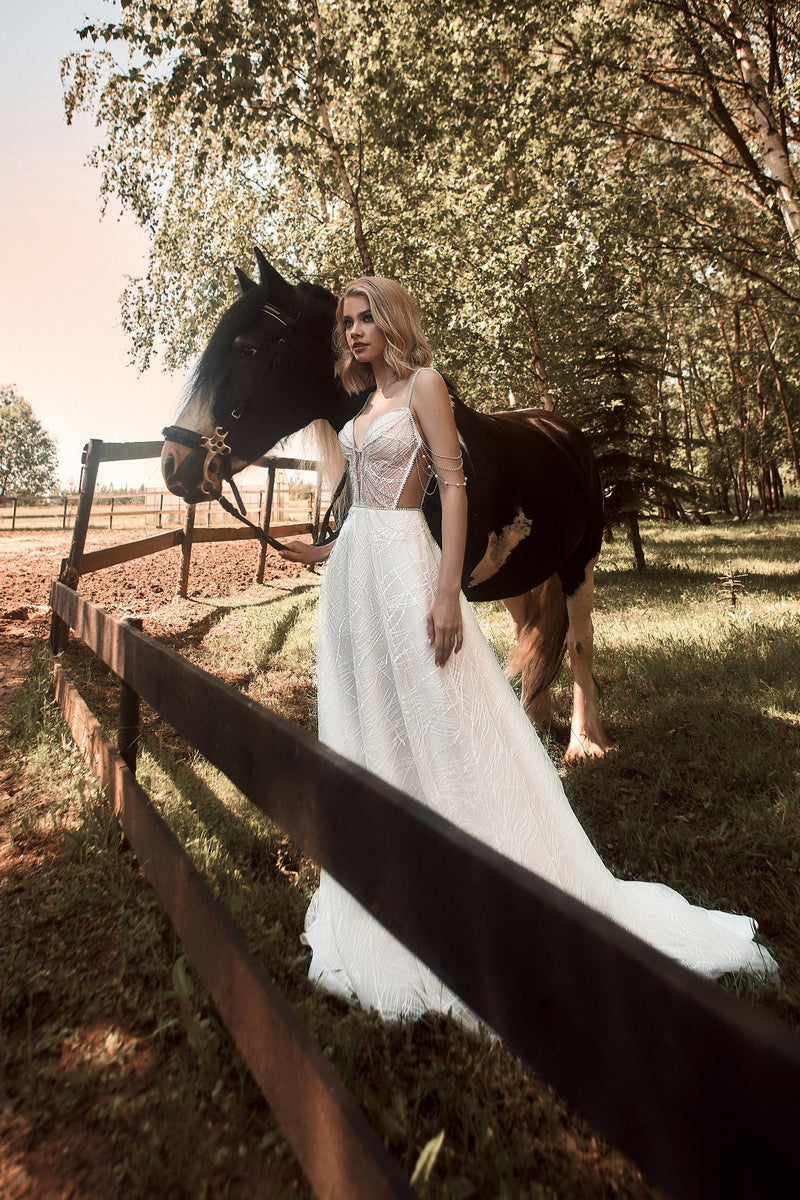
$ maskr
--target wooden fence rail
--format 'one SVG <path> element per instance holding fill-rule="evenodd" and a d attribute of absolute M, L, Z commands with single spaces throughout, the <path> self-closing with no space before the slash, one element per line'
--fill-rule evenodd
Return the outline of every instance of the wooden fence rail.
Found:
<path fill-rule="evenodd" d="M 134 560 L 179 545 L 181 552 L 176 591 L 182 597 L 187 596 L 192 547 L 195 543 L 252 540 L 258 536 L 253 530 L 242 526 L 195 528 L 195 505 L 186 506 L 184 527 L 116 546 L 86 553 L 85 546 L 95 500 L 97 473 L 102 462 L 136 460 L 160 457 L 163 442 L 106 443 L 99 439 L 91 439 L 83 449 L 79 497 L 69 554 L 61 563 L 60 580 L 75 589 L 82 576 L 107 567 Z M 318 532 L 321 504 L 321 486 L 318 465 L 315 461 L 268 456 L 255 463 L 268 470 L 267 500 L 261 518 L 261 529 L 275 537 Z M 272 515 L 277 470 L 317 471 L 317 479 L 312 505 L 312 521 L 273 525 Z M 262 583 L 265 575 L 266 545 L 260 541 L 257 567 L 254 576 L 255 582 Z M 65 631 L 54 614 L 51 641 L 55 648 L 63 648 Z"/>
<path fill-rule="evenodd" d="M 800 1172 L 800 1141 L 797 1137 L 800 1045 L 797 1038 L 653 950 L 614 924 L 468 836 L 423 806 L 330 751 L 308 735 L 54 581 L 50 599 L 54 611 L 126 684 L 207 758 L 467 1002 L 537 1073 L 560 1090 L 607 1138 L 631 1154 L 650 1178 L 680 1200 L 749 1200 L 794 1195 Z M 224 913 L 207 936 L 208 900 L 167 833 L 141 834 L 136 825 L 160 820 L 86 712 L 70 726 L 120 810 L 128 838 L 166 905 L 184 942 L 320 1197 L 371 1197 L 409 1193 L 345 1100 L 339 1116 L 314 1053 L 304 1051 L 299 1097 L 290 1095 L 290 1058 L 300 1039 L 284 1001 L 252 981 L 259 973 Z M 259 992 L 259 1016 L 241 1002 L 251 985 Z M 273 1052 L 289 1054 L 272 1073 L 265 1066 Z M 60 675 L 59 692 L 73 697 Z"/>

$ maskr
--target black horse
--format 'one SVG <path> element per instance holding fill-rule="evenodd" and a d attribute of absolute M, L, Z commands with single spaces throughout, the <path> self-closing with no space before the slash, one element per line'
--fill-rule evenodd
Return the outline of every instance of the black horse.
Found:
<path fill-rule="evenodd" d="M 517 643 L 511 670 L 521 673 L 525 711 L 541 726 L 550 720 L 549 686 L 561 665 L 566 640 L 574 679 L 574 705 L 567 759 L 603 754 L 608 748 L 599 717 L 592 674 L 593 568 L 600 550 L 603 524 L 603 493 L 595 460 L 586 437 L 567 420 L 550 411 L 516 410 L 490 415 L 477 413 L 453 396 L 453 410 L 462 445 L 468 482 L 468 529 L 463 582 L 465 594 L 472 601 L 503 599 L 516 623 Z M 261 282 L 257 284 L 237 269 L 243 295 L 224 313 L 197 366 L 176 424 L 166 430 L 161 464 L 167 488 L 191 503 L 220 494 L 224 479 L 250 464 L 284 438 L 322 418 L 336 432 L 362 407 L 365 396 L 348 395 L 334 375 L 331 335 L 337 299 L 318 285 L 289 283 L 256 250 Z M 441 516 L 437 493 L 425 500 L 425 514 L 435 537 L 440 540 Z"/>

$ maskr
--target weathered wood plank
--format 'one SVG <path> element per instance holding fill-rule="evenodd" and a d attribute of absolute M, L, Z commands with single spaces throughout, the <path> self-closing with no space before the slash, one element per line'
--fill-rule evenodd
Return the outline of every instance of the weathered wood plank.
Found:
<path fill-rule="evenodd" d="M 246 527 L 196 527 L 194 531 L 193 539 L 195 543 L 208 542 L 220 542 L 230 540 L 248 540 L 257 538 L 257 534 L 252 530 Z M 270 535 L 276 537 L 300 535 L 313 532 L 313 526 L 309 523 L 290 523 L 270 527 Z"/>
<path fill-rule="evenodd" d="M 184 538 L 184 529 L 177 528 L 158 534 L 83 554 L 79 567 L 79 575 L 87 575 L 108 567 L 131 561 L 180 545 Z M 219 543 L 230 541 L 250 540 L 258 536 L 246 527 L 213 527 L 195 527 L 193 534 L 193 543 Z M 277 537 L 312 533 L 312 526 L 308 523 L 279 525 L 271 531 Z"/>
<path fill-rule="evenodd" d="M 315 460 L 310 460 L 266 455 L 258 459 L 253 465 L 268 468 L 272 466 L 280 470 L 292 470 L 315 471 L 319 469 L 319 463 Z"/>
<path fill-rule="evenodd" d="M 147 459 L 152 458 L 160 458 L 164 444 L 163 441 L 148 441 L 144 442 L 126 442 L 122 443 L 106 442 L 100 442 L 99 460 L 104 462 Z"/>
<path fill-rule="evenodd" d="M 800 1177 L 800 1144 L 796 1136 L 800 1082 L 800 1041 L 608 921 L 509 861 L 172 652 L 119 623 L 57 583 L 50 601 L 81 637 L 150 704 L 418 955 L 535 1069 L 616 1144 L 631 1154 L 652 1180 L 684 1200 L 785 1195 L 785 1182 Z"/>
<path fill-rule="evenodd" d="M 183 539 L 183 529 L 178 528 L 158 534 L 83 554 L 78 565 L 79 575 L 87 575 L 105 568 L 134 560 L 180 545 Z"/>
<path fill-rule="evenodd" d="M 316 1193 L 322 1200 L 404 1200 L 414 1195 L 396 1162 L 390 1157 L 354 1101 L 253 953 L 223 907 L 218 903 L 111 743 L 59 664 L 54 664 L 56 697 L 77 745 L 108 795 L 133 852 L 174 925 L 189 956 L 213 998 L 219 1012 L 293 1148 Z M 265 1180 L 264 1195 L 273 1195 L 269 1180 Z"/>

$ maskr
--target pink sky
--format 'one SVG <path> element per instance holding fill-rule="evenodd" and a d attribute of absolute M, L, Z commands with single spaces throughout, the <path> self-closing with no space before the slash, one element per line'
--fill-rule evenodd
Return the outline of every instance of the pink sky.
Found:
<path fill-rule="evenodd" d="M 130 218 L 100 217 L 99 175 L 83 163 L 98 134 L 88 119 L 68 128 L 63 113 L 59 68 L 61 57 L 80 44 L 75 32 L 86 14 L 108 14 L 112 7 L 101 0 L 0 0 L 4 36 L 0 40 L 0 152 L 3 170 L 0 188 L 0 245 L 3 251 L 0 278 L 0 384 L 14 383 L 45 427 L 58 440 L 62 484 L 78 479 L 81 448 L 91 436 L 109 441 L 156 440 L 174 412 L 183 380 L 152 369 L 142 376 L 129 364 L 128 341 L 121 328 L 118 302 L 128 276 L 142 273 L 147 239 Z M 102 466 L 99 482 L 136 485 L 161 479 L 156 461 Z"/>

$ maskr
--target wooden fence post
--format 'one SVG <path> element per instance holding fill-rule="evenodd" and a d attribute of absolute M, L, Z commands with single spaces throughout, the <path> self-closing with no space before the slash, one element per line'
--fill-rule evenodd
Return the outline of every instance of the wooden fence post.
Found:
<path fill-rule="evenodd" d="M 130 770 L 135 777 L 140 727 L 140 699 L 138 693 L 126 683 L 124 679 L 120 679 L 117 748 L 121 756 Z M 125 619 L 125 624 L 141 632 L 143 625 L 142 617 L 129 617 Z"/>
<path fill-rule="evenodd" d="M 276 469 L 274 465 L 270 465 L 268 469 L 268 486 L 263 519 L 262 528 L 265 534 L 269 533 L 276 475 Z M 262 584 L 264 579 L 267 548 L 266 542 L 260 541 L 259 556 L 255 580 L 257 584 Z"/>
<path fill-rule="evenodd" d="M 313 536 L 315 540 L 318 537 L 320 529 L 321 501 L 322 497 L 322 474 L 318 469 L 316 472 L 316 484 L 312 523 L 313 525 Z"/>
<path fill-rule="evenodd" d="M 62 561 L 59 580 L 77 591 L 81 565 L 92 509 L 99 465 L 102 458 L 103 439 L 90 439 L 83 451 L 78 505 L 75 517 L 69 555 Z M 55 655 L 66 647 L 68 628 L 54 613 L 51 620 L 50 645 Z"/>
<path fill-rule="evenodd" d="M 183 599 L 187 596 L 194 526 L 195 522 L 195 505 L 187 505 L 181 548 L 181 558 L 178 585 L 176 594 Z"/>

